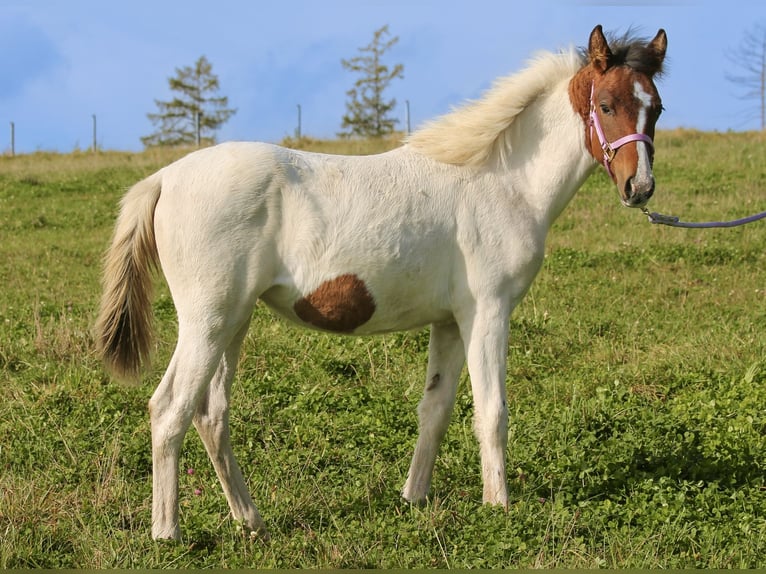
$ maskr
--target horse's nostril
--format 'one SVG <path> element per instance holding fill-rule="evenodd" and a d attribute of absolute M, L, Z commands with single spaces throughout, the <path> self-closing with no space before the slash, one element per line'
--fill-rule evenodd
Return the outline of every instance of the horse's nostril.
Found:
<path fill-rule="evenodd" d="M 624 194 L 626 198 L 630 198 L 634 195 L 633 176 L 626 181 L 624 190 Z"/>

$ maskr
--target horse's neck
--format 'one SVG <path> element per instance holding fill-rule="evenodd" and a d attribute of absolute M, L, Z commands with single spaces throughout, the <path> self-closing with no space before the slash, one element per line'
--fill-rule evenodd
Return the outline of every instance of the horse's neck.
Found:
<path fill-rule="evenodd" d="M 515 193 L 522 193 L 541 221 L 550 225 L 560 214 L 585 180 L 597 165 L 585 148 L 584 127 L 581 119 L 570 103 L 566 82 L 562 82 L 557 88 L 540 97 L 519 115 L 509 129 L 505 142 L 505 150 L 498 154 L 499 169 L 506 172 L 506 176 Z"/>

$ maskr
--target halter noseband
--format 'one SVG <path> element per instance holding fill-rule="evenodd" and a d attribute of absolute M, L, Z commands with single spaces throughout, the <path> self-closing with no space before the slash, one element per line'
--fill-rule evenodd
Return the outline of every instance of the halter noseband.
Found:
<path fill-rule="evenodd" d="M 617 149 L 632 141 L 643 141 L 653 149 L 653 139 L 646 134 L 640 133 L 629 134 L 610 143 L 607 139 L 605 135 L 596 111 L 594 95 L 595 87 L 595 82 L 592 81 L 590 99 L 590 111 L 589 115 L 590 135 L 591 141 L 593 136 L 593 129 L 595 129 L 603 154 L 603 164 L 610 176 L 614 179 L 614 174 L 611 168 L 611 163 L 615 156 Z"/>

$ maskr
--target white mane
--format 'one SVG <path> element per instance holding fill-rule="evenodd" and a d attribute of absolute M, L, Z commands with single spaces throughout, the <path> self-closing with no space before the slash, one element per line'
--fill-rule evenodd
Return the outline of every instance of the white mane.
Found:
<path fill-rule="evenodd" d="M 530 61 L 528 67 L 518 73 L 498 79 L 481 99 L 467 102 L 449 113 L 431 121 L 408 137 L 407 142 L 412 148 L 440 162 L 458 165 L 481 166 L 489 159 L 502 135 L 520 113 L 538 97 L 561 80 L 574 75 L 585 63 L 583 57 L 574 49 L 561 53 L 542 52 Z"/>

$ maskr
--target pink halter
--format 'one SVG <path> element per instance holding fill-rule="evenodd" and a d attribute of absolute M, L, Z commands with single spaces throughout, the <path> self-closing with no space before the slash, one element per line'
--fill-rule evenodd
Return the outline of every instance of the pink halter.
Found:
<path fill-rule="evenodd" d="M 589 117 L 590 133 L 591 141 L 593 136 L 593 129 L 595 129 L 603 154 L 603 164 L 610 176 L 614 179 L 614 174 L 611 168 L 611 164 L 618 148 L 632 141 L 643 141 L 653 149 L 653 141 L 648 135 L 640 133 L 631 134 L 620 138 L 611 143 L 607 140 L 597 114 L 594 100 L 595 82 L 592 82 L 590 98 L 590 110 Z"/>

